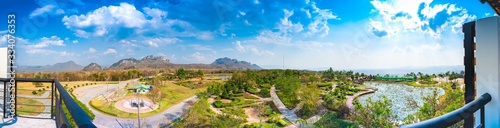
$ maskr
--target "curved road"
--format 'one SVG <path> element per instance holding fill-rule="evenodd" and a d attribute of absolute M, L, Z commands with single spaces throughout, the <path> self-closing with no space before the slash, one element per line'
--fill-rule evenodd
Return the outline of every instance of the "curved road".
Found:
<path fill-rule="evenodd" d="M 102 113 L 90 107 L 89 102 L 92 99 L 100 95 L 114 93 L 110 90 L 117 90 L 126 86 L 126 83 L 133 81 L 132 79 L 128 81 L 124 81 L 117 84 L 102 84 L 98 85 L 86 86 L 75 89 L 73 93 L 79 100 L 87 105 L 95 115 L 95 118 L 93 122 L 97 127 L 102 128 L 128 128 L 137 127 L 137 119 L 121 118 L 108 115 Z M 141 123 L 142 127 L 157 127 L 160 125 L 166 125 L 171 121 L 181 116 L 183 112 L 187 110 L 189 101 L 193 102 L 197 100 L 197 96 L 193 96 L 179 103 L 156 115 L 143 118 L 141 118 Z M 107 92 L 107 88 L 109 88 L 110 92 Z M 133 79 L 136 81 L 139 79 Z"/>

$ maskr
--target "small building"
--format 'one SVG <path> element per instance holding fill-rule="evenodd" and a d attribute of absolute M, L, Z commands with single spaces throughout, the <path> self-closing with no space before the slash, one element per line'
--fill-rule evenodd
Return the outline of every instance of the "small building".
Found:
<path fill-rule="evenodd" d="M 142 94 L 149 92 L 149 91 L 152 87 L 151 85 L 139 84 L 134 86 L 128 89 L 131 90 L 136 93 L 144 93 Z"/>

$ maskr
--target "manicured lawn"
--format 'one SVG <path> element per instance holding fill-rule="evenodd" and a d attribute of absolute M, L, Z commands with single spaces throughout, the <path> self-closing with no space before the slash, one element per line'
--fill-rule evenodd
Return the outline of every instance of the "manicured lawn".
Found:
<path fill-rule="evenodd" d="M 19 97 L 17 99 L 18 104 L 17 105 L 17 113 L 20 115 L 24 115 L 35 116 L 40 114 L 44 111 L 45 107 L 41 102 L 31 99 Z"/>
<path fill-rule="evenodd" d="M 206 91 L 207 87 L 193 89 L 178 85 L 174 84 L 170 82 L 166 82 L 166 85 L 161 88 L 162 92 L 166 95 L 166 98 L 161 100 L 159 108 L 153 111 L 146 113 L 140 113 L 141 117 L 145 117 L 155 115 L 188 98 L 195 95 L 197 93 L 201 92 Z M 131 113 L 123 112 L 119 110 L 114 107 L 114 103 L 107 103 L 106 104 L 104 100 L 92 100 L 90 103 L 91 106 L 96 109 L 104 113 L 115 116 L 125 118 L 136 118 L 138 114 L 134 113 Z M 137 95 L 134 93 L 130 93 L 127 95 Z M 142 97 L 146 97 L 144 94 Z M 111 105 L 112 107 L 109 106 Z"/>
<path fill-rule="evenodd" d="M 18 89 L 18 95 L 33 95 L 40 96 L 46 91 L 50 91 L 52 86 L 51 83 L 41 83 L 41 86 L 37 88 L 33 82 L 19 82 L 17 83 Z M 99 84 L 107 84 L 105 83 L 113 84 L 117 84 L 118 82 L 111 81 L 107 82 L 103 82 L 85 81 L 72 81 L 70 82 L 60 82 L 63 87 L 66 86 L 66 88 L 75 88 L 85 86 L 94 85 L 94 83 Z M 33 91 L 36 91 L 36 94 L 33 94 Z"/>

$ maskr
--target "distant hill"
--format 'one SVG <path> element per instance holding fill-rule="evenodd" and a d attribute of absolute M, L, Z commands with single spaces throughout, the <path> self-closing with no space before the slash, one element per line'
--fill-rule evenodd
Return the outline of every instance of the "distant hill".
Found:
<path fill-rule="evenodd" d="M 134 58 L 128 58 L 122 59 L 114 63 L 110 66 L 106 68 L 96 63 L 91 63 L 84 67 L 79 65 L 72 61 L 70 61 L 63 63 L 57 63 L 53 65 L 39 66 L 18 66 L 18 72 L 61 72 L 84 71 L 89 71 L 112 70 L 133 69 L 137 69 L 152 68 L 152 69 L 159 68 L 165 68 L 176 69 L 180 68 L 191 69 L 225 69 L 234 70 L 257 69 L 263 69 L 255 64 L 245 61 L 240 61 L 235 59 L 227 58 L 228 57 L 216 59 L 213 63 L 209 64 L 175 64 L 171 63 L 169 59 L 164 56 L 158 56 L 148 55 L 139 60 Z"/>
<path fill-rule="evenodd" d="M 243 61 L 239 61 L 235 59 L 231 59 L 226 57 L 225 58 L 221 58 L 217 59 L 212 63 L 209 65 L 216 67 L 216 68 L 229 69 L 262 69 L 262 68 L 255 64 L 251 64 L 250 62 Z"/>
<path fill-rule="evenodd" d="M 169 60 L 164 56 L 156 56 L 150 55 L 145 57 L 140 60 L 135 60 L 137 59 L 131 58 L 123 59 L 111 65 L 108 69 L 121 69 L 140 68 L 165 68 L 169 66 L 167 65 L 171 65 L 170 60 Z"/>
<path fill-rule="evenodd" d="M 95 63 L 91 63 L 82 69 L 84 70 L 82 71 L 99 71 L 104 69 L 99 65 L 100 64 Z"/>
<path fill-rule="evenodd" d="M 70 61 L 62 63 L 57 63 L 52 65 L 40 66 L 18 66 L 17 69 L 18 72 L 66 72 L 77 71 L 81 71 L 84 67 L 75 63 L 74 61 Z"/>
<path fill-rule="evenodd" d="M 150 56 L 146 56 L 140 60 L 138 60 L 134 58 L 128 58 L 120 60 L 117 62 L 111 65 L 108 69 L 120 69 L 143 68 L 169 68 L 176 69 L 181 67 L 189 69 L 228 69 L 232 70 L 249 69 L 263 69 L 256 64 L 252 64 L 248 62 L 244 61 L 239 61 L 235 59 L 231 59 L 226 57 L 217 59 L 212 63 L 210 64 L 175 64 L 171 63 L 169 59 L 168 59 L 164 56 L 158 56 L 148 55 Z"/>

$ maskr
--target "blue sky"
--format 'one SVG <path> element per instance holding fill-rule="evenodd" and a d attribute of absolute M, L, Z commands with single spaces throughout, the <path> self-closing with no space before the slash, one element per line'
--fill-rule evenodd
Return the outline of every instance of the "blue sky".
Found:
<path fill-rule="evenodd" d="M 16 57 L 18 65 L 45 65 L 72 60 L 81 65 L 86 65 L 92 62 L 96 62 L 102 65 L 109 65 L 123 58 L 141 58 L 147 55 L 164 55 L 174 63 L 212 63 L 216 58 L 226 57 L 248 61 L 266 67 L 281 67 L 284 55 L 286 68 L 302 68 L 308 69 L 324 67 L 332 67 L 338 69 L 366 69 L 455 65 L 463 65 L 463 55 L 461 25 L 466 22 L 494 15 L 494 11 L 486 4 L 482 4 L 477 0 L 458 1 L 450 0 L 390 0 L 386 1 L 372 0 L 240 0 L 134 0 L 125 1 L 105 0 L 86 1 L 76 0 L 41 0 L 37 1 L 19 0 L 5 0 L 0 2 L 1 14 L 0 21 L 6 21 L 9 13 L 16 13 L 17 33 Z M 7 22 L 0 22 L 0 36 L 0 46 L 7 46 L 5 37 Z"/>

